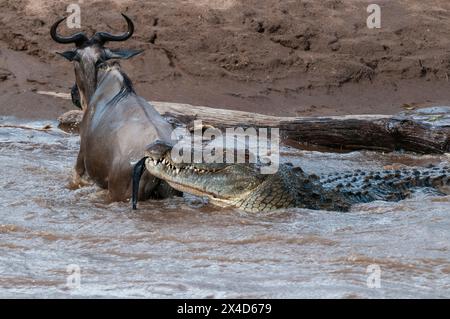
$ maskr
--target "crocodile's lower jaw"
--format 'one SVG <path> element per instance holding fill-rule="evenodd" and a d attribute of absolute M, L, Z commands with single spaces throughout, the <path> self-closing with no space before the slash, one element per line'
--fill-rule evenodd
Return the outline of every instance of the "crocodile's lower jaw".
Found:
<path fill-rule="evenodd" d="M 187 186 L 187 185 L 180 184 L 176 182 L 167 180 L 166 181 L 170 186 L 179 191 L 184 192 L 201 197 L 209 196 L 213 196 L 195 188 Z M 155 176 L 158 177 L 160 176 Z"/>

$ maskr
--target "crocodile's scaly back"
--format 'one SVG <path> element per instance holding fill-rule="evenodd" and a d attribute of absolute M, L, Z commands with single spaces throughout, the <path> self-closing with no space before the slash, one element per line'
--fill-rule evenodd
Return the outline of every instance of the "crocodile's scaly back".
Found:
<path fill-rule="evenodd" d="M 305 174 L 300 168 L 289 165 L 283 163 L 277 173 L 266 180 L 251 192 L 248 197 L 235 202 L 234 206 L 250 212 L 274 210 L 281 208 L 298 207 L 312 209 L 343 211 L 348 211 L 352 204 L 369 202 L 377 200 L 390 201 L 397 201 L 407 198 L 411 193 L 420 188 L 427 188 L 432 189 L 434 193 L 450 193 L 447 187 L 450 183 L 450 170 L 447 166 L 417 169 L 389 170 L 377 172 L 366 172 L 359 170 L 352 172 L 331 174 L 320 179 L 315 175 Z"/>
<path fill-rule="evenodd" d="M 410 169 L 377 171 L 367 172 L 360 170 L 353 172 L 331 174 L 322 178 L 321 183 L 324 188 L 333 192 L 340 193 L 349 201 L 353 203 L 358 203 L 369 202 L 377 200 L 390 201 L 397 201 L 407 198 L 413 192 L 420 188 L 422 189 L 427 188 L 435 193 L 446 194 L 450 193 L 448 187 L 450 183 L 450 169 L 446 166 L 438 166 L 434 167 L 417 169 L 417 168 Z"/>
<path fill-rule="evenodd" d="M 282 208 L 296 207 L 314 209 L 323 209 L 341 211 L 347 211 L 352 203 L 338 192 L 328 190 L 323 188 L 317 176 L 304 173 L 301 168 L 292 166 L 288 164 L 284 164 L 279 166 L 279 171 L 268 178 L 262 183 L 246 198 L 234 203 L 235 206 L 246 211 L 254 212 L 263 211 L 269 211 Z"/>

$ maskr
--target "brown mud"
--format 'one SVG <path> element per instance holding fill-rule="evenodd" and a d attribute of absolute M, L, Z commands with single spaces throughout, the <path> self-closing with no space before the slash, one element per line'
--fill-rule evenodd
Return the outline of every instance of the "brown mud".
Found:
<path fill-rule="evenodd" d="M 205 1 L 176 0 L 172 1 L 85 1 L 80 4 L 82 29 L 90 34 L 97 30 L 120 32 L 125 26 L 119 13 L 123 12 L 134 19 L 136 27 L 135 35 L 125 44 L 111 43 L 111 47 L 123 46 L 144 49 L 146 53 L 122 64 L 136 85 L 138 93 L 150 100 L 177 102 L 256 112 L 273 115 L 296 115 L 393 114 L 410 107 L 449 104 L 450 96 L 448 77 L 450 66 L 449 38 L 450 28 L 450 2 L 443 0 L 425 2 L 416 0 L 380 1 L 382 22 L 381 29 L 368 29 L 366 25 L 368 1 L 357 0 L 293 1 L 271 0 L 223 0 Z M 29 118 L 54 118 L 73 107 L 70 102 L 36 94 L 38 90 L 69 92 L 74 79 L 72 65 L 55 54 L 71 47 L 54 43 L 49 36 L 49 27 L 59 17 L 66 14 L 67 5 L 75 1 L 25 0 L 3 0 L 0 5 L 0 114 Z M 73 32 L 64 26 L 60 31 L 66 34 Z"/>

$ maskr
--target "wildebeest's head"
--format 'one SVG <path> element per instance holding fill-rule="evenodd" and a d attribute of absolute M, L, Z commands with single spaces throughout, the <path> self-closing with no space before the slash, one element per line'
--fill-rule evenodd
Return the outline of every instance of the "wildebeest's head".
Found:
<path fill-rule="evenodd" d="M 74 62 L 76 80 L 76 84 L 79 91 L 82 109 L 86 109 L 90 99 L 94 93 L 97 83 L 97 67 L 101 64 L 110 59 L 128 59 L 142 52 L 141 50 L 133 50 L 111 49 L 104 47 L 106 42 L 117 41 L 124 41 L 130 38 L 134 31 L 134 25 L 130 18 L 123 14 L 128 26 L 128 30 L 123 35 L 115 35 L 105 32 L 96 32 L 90 39 L 82 32 L 77 33 L 70 36 L 64 36 L 58 35 L 57 30 L 58 25 L 67 18 L 63 18 L 54 23 L 50 31 L 51 36 L 53 40 L 59 43 L 66 44 L 74 43 L 76 48 L 59 54 L 70 61 Z"/>

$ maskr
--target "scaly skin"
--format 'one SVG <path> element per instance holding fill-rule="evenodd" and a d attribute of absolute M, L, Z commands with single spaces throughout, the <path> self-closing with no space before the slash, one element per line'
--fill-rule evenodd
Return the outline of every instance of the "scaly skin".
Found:
<path fill-rule="evenodd" d="M 415 169 L 391 170 L 376 172 L 366 172 L 359 170 L 354 172 L 331 174 L 321 177 L 306 174 L 301 168 L 294 167 L 290 164 L 281 164 L 277 173 L 272 175 L 261 174 L 258 166 L 251 164 L 194 164 L 174 163 L 171 157 L 169 145 L 157 141 L 149 147 L 142 162 L 150 174 L 164 180 L 177 190 L 208 198 L 213 204 L 224 207 L 233 206 L 248 212 L 270 211 L 283 208 L 296 207 L 321 210 L 348 211 L 352 204 L 370 202 L 375 200 L 394 201 L 405 199 L 415 190 L 419 188 L 431 188 L 435 194 L 444 194 L 449 192 L 446 186 L 450 184 L 450 169 L 446 166 Z"/>

